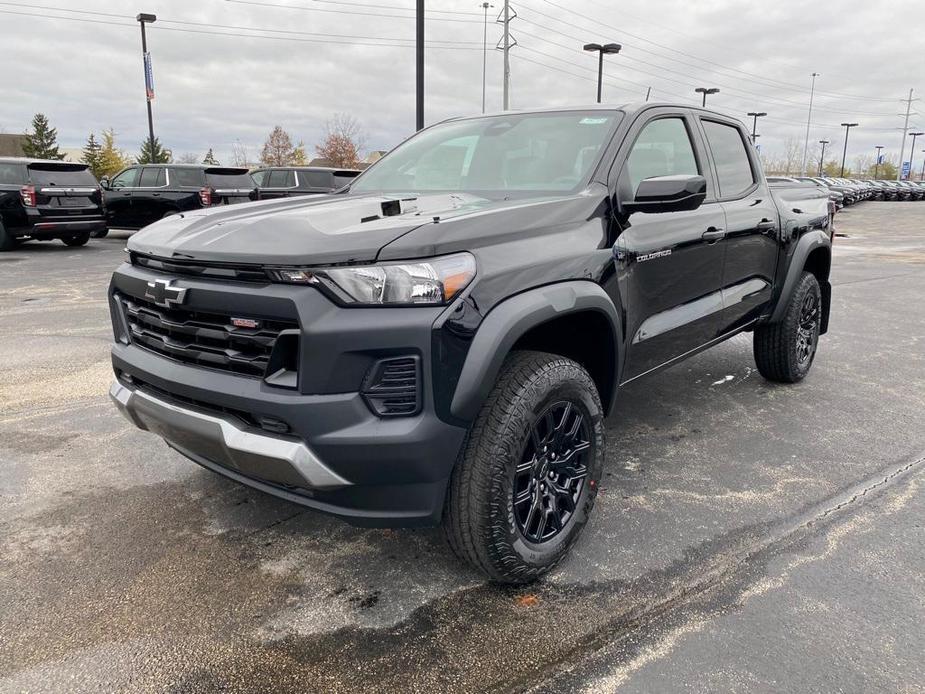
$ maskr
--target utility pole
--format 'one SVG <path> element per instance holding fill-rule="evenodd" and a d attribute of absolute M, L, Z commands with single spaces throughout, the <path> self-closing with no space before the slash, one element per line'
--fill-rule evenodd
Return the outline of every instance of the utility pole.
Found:
<path fill-rule="evenodd" d="M 510 5 L 509 0 L 505 0 L 503 14 L 504 18 L 503 23 L 504 27 L 503 38 L 503 111 L 509 110 L 510 92 L 510 63 L 509 58 L 510 46 Z"/>
<path fill-rule="evenodd" d="M 489 8 L 494 7 L 488 2 L 483 2 L 481 6 L 484 12 L 483 39 L 483 64 L 482 87 L 482 113 L 486 113 L 486 82 L 487 60 L 487 13 Z"/>
<path fill-rule="evenodd" d="M 819 169 L 819 177 L 823 176 L 824 159 L 824 155 L 826 146 L 830 142 L 827 140 L 820 140 L 819 143 L 822 147 L 820 158 Z"/>
<path fill-rule="evenodd" d="M 875 146 L 877 153 L 875 161 L 875 174 L 874 179 L 877 180 L 879 176 L 879 163 L 880 165 L 881 152 L 884 147 L 882 146 Z"/>
<path fill-rule="evenodd" d="M 905 120 L 903 130 L 903 136 L 896 180 L 900 181 L 902 177 L 902 170 L 904 161 L 905 145 L 908 130 L 908 126 L 912 102 L 918 100 L 913 98 L 914 89 L 910 89 L 908 99 L 903 100 L 908 105 L 905 114 Z"/>
<path fill-rule="evenodd" d="M 841 123 L 842 127 L 845 127 L 846 130 L 841 168 L 840 177 L 844 177 L 845 160 L 846 160 L 847 145 L 850 128 L 856 127 L 860 124 L 856 123 Z"/>
<path fill-rule="evenodd" d="M 814 87 L 816 78 L 820 74 L 813 72 L 811 76 L 812 77 L 811 92 L 809 104 L 809 108 L 806 131 L 804 145 L 803 161 L 801 167 L 801 172 L 803 176 L 806 176 L 806 168 L 808 152 L 808 140 L 810 132 L 812 110 L 814 94 Z"/>
<path fill-rule="evenodd" d="M 153 74 L 151 66 L 151 60 L 147 50 L 145 27 L 145 23 L 152 23 L 156 21 L 156 15 L 152 14 L 140 13 L 135 18 L 140 23 L 146 91 L 146 101 L 149 136 L 149 145 L 152 157 L 154 154 L 154 136 L 152 107 L 151 103 L 154 98 L 153 79 Z"/>
<path fill-rule="evenodd" d="M 425 19 L 424 0 L 417 0 L 416 7 L 416 130 L 421 131 L 424 127 L 424 25 Z"/>

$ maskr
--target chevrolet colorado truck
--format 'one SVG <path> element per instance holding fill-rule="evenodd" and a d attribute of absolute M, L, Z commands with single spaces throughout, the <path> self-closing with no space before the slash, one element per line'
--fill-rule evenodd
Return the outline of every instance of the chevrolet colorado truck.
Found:
<path fill-rule="evenodd" d="M 251 487 L 361 525 L 400 526 L 442 523 L 454 553 L 498 582 L 529 583 L 556 565 L 573 545 L 591 513 L 605 461 L 605 420 L 622 387 L 746 330 L 753 333 L 757 369 L 769 380 L 793 383 L 806 377 L 828 322 L 830 300 L 831 216 L 825 194 L 774 195 L 740 121 L 687 105 L 650 104 L 505 113 L 449 120 L 415 134 L 336 194 L 185 212 L 152 224 L 128 240 L 128 260 L 113 273 L 109 294 L 114 334 L 112 399 L 129 420 L 201 466 Z"/>

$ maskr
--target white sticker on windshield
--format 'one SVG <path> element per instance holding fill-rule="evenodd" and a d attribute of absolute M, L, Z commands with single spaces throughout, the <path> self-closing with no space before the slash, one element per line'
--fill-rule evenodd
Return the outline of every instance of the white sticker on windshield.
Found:
<path fill-rule="evenodd" d="M 580 124 L 591 125 L 595 125 L 605 123 L 608 121 L 608 117 L 600 117 L 596 118 L 592 117 L 586 117 L 581 119 Z"/>

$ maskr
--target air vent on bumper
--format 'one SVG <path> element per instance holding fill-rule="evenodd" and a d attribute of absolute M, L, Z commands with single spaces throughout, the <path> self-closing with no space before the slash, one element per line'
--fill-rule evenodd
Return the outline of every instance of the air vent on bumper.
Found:
<path fill-rule="evenodd" d="M 417 356 L 403 356 L 378 360 L 369 371 L 364 381 L 362 392 L 365 400 L 372 411 L 380 417 L 413 416 L 421 411 L 420 361 Z"/>

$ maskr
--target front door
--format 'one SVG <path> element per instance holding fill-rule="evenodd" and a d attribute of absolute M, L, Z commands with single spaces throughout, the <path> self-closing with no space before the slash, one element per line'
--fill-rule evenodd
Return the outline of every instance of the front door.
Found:
<path fill-rule="evenodd" d="M 132 197 L 137 186 L 141 170 L 141 167 L 131 167 L 121 172 L 111 180 L 109 188 L 104 195 L 108 225 L 112 227 L 136 228 L 134 211 L 132 205 Z"/>
<path fill-rule="evenodd" d="M 708 181 L 707 201 L 696 210 L 658 213 L 633 213 L 628 217 L 614 247 L 621 293 L 626 311 L 626 326 L 629 343 L 623 375 L 624 381 L 639 376 L 707 343 L 716 336 L 722 307 L 722 286 L 725 216 L 721 205 L 715 201 L 711 175 L 705 158 L 695 145 L 694 126 L 688 115 L 660 113 L 635 130 L 635 138 L 617 182 L 617 194 L 622 201 L 631 199 L 640 181 L 649 177 L 672 175 L 703 175 Z"/>

